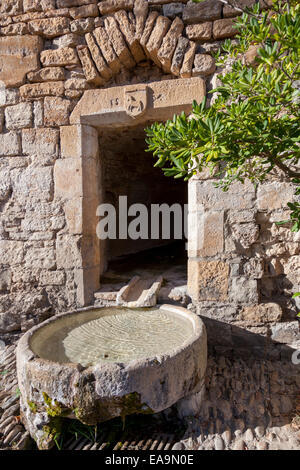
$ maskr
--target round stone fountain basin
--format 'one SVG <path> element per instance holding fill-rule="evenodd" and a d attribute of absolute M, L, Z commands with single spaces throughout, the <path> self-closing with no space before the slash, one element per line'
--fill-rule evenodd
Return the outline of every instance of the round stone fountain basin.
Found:
<path fill-rule="evenodd" d="M 21 411 L 24 424 L 41 448 L 50 448 L 60 431 L 62 418 L 76 418 L 87 424 L 95 424 L 119 416 L 124 416 L 134 413 L 154 413 L 164 410 L 180 400 L 200 393 L 203 388 L 206 365 L 206 335 L 205 328 L 200 318 L 186 309 L 169 305 L 163 305 L 159 307 L 141 309 L 117 308 L 113 307 L 96 309 L 89 309 L 58 315 L 29 330 L 20 340 L 17 350 L 17 365 L 19 386 L 21 394 Z"/>

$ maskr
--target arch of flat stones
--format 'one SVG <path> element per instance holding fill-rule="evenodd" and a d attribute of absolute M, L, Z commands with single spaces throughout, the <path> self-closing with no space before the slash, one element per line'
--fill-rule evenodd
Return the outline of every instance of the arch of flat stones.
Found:
<path fill-rule="evenodd" d="M 95 86 L 103 85 L 120 72 L 123 67 L 130 70 L 137 65 L 149 59 L 166 73 L 183 78 L 191 77 L 196 48 L 196 43 L 183 36 L 184 22 L 177 16 L 173 21 L 155 11 L 148 11 L 148 3 L 143 0 L 120 1 L 120 5 L 115 7 L 116 11 L 111 11 L 111 3 L 107 10 L 105 1 L 100 6 L 101 13 L 105 15 L 100 26 L 96 27 L 93 31 L 85 35 L 86 44 L 77 46 L 78 53 L 87 81 Z"/>
<path fill-rule="evenodd" d="M 68 261 L 75 271 L 75 280 L 77 287 L 77 306 L 89 305 L 93 300 L 94 292 L 100 288 L 100 276 L 103 269 L 105 256 L 104 251 L 104 244 L 97 238 L 96 227 L 99 220 L 96 214 L 97 207 L 102 201 L 101 188 L 99 184 L 101 171 L 101 141 L 99 142 L 99 128 L 108 130 L 113 128 L 132 127 L 151 121 L 164 121 L 173 117 L 174 113 L 190 112 L 192 100 L 202 101 L 205 94 L 205 82 L 200 78 L 179 79 L 174 87 L 174 80 L 167 80 L 145 84 L 129 85 L 104 89 L 86 90 L 75 108 L 70 118 L 71 125 L 60 127 L 61 145 L 61 158 L 56 160 L 54 168 L 55 198 L 63 202 L 67 224 L 67 232 L 58 242 L 64 253 L 68 254 Z"/>

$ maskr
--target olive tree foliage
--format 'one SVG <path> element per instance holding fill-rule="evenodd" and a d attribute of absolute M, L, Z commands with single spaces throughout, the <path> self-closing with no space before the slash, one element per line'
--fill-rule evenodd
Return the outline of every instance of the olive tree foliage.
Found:
<path fill-rule="evenodd" d="M 200 104 L 193 102 L 192 113 L 189 117 L 183 113 L 164 123 L 156 123 L 146 129 L 148 150 L 153 153 L 156 160 L 155 166 L 160 167 L 166 176 L 188 179 L 205 168 L 209 168 L 212 174 L 216 176 L 216 185 L 226 191 L 234 181 L 243 182 L 247 179 L 256 184 L 266 180 L 270 174 L 279 170 L 294 184 L 296 197 L 288 205 L 293 232 L 300 230 L 300 203 L 296 201 L 300 192 L 300 161 L 299 131 L 300 77 L 299 61 L 300 39 L 300 6 L 298 1 L 289 0 L 284 2 L 274 0 L 272 8 L 264 10 L 260 8 L 260 4 L 256 4 L 251 10 L 246 9 L 236 20 L 237 34 L 233 40 L 226 40 L 221 49 L 216 55 L 217 65 L 228 71 L 219 75 L 220 86 L 211 91 L 213 99 L 208 107 L 205 100 Z M 250 48 L 256 52 L 255 60 L 250 63 L 245 60 L 245 55 Z M 218 0 L 231 5 L 236 0 Z"/>

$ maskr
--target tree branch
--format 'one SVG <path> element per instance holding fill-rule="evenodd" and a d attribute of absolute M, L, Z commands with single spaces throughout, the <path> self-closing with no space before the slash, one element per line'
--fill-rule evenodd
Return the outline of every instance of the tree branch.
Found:
<path fill-rule="evenodd" d="M 276 159 L 277 158 L 272 158 L 273 163 L 286 174 L 290 177 L 293 178 L 300 178 L 300 172 L 297 172 L 292 170 L 280 160 Z"/>

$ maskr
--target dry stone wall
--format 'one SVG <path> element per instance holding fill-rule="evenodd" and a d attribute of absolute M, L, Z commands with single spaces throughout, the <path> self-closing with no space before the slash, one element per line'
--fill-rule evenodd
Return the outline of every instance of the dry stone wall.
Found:
<path fill-rule="evenodd" d="M 148 0 L 0 0 L 0 307 L 0 335 L 5 336 L 21 329 L 25 330 L 53 313 L 80 305 L 78 286 L 82 273 L 73 261 L 85 251 L 79 229 L 70 230 L 70 216 L 76 227 L 75 206 L 70 203 L 67 211 L 54 189 L 59 167 L 75 163 L 60 161 L 68 151 L 61 149 L 60 138 L 74 108 L 86 90 L 169 79 L 177 80 L 199 76 L 205 79 L 209 90 L 217 71 L 212 54 L 226 37 L 234 37 L 233 18 L 240 12 L 217 0 L 206 0 L 199 5 L 190 1 Z M 252 186 L 234 187 L 226 196 L 214 188 L 212 180 L 200 175 L 190 183 L 190 214 L 189 289 L 194 304 L 203 315 L 271 336 L 285 343 L 296 342 L 299 327 L 295 319 L 295 306 L 290 299 L 291 293 L 299 287 L 299 238 L 288 229 L 276 226 L 275 221 L 285 216 L 285 204 L 292 196 L 292 189 L 288 183 L 279 179 L 267 183 L 255 190 Z M 59 181 L 61 192 L 72 189 L 72 181 Z M 256 0 L 238 0 L 238 4 L 251 5 Z M 95 153 L 90 158 L 95 168 Z M 266 0 L 260 0 L 264 8 Z M 203 226 L 199 232 L 199 220 Z"/>

